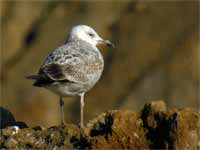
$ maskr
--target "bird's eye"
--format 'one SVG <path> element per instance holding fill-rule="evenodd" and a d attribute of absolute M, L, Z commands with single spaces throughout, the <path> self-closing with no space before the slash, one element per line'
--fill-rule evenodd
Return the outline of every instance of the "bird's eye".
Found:
<path fill-rule="evenodd" d="M 93 33 L 89 33 L 88 34 L 90 37 L 94 37 L 94 34 Z"/>

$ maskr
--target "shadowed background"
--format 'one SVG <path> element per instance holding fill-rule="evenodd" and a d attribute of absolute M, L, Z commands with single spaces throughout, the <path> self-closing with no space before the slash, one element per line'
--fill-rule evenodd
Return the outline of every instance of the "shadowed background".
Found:
<path fill-rule="evenodd" d="M 43 125 L 47 126 L 58 125 L 60 120 L 58 97 L 45 89 L 33 87 L 31 81 L 25 79 L 26 75 L 36 74 L 48 53 L 64 43 L 71 27 L 78 24 L 85 24 L 94 28 L 104 39 L 108 39 L 115 43 L 117 48 L 113 49 L 102 47 L 101 51 L 104 57 L 105 63 L 105 68 L 101 79 L 98 83 L 91 91 L 86 94 L 85 117 L 87 121 L 91 119 L 100 113 L 110 109 L 129 109 L 137 111 L 142 107 L 145 102 L 153 100 L 165 100 L 170 107 L 198 107 L 198 86 L 199 68 L 198 64 L 199 52 L 199 42 L 198 38 L 199 32 L 199 1 L 161 2 L 143 2 L 139 1 L 129 1 L 91 2 L 87 1 L 83 2 L 16 2 L 0 2 L 1 16 L 1 102 L 1 106 L 8 108 L 16 117 L 16 119 L 26 122 L 29 126 Z M 79 101 L 78 97 L 65 98 L 65 120 L 69 123 L 77 123 L 79 120 Z"/>

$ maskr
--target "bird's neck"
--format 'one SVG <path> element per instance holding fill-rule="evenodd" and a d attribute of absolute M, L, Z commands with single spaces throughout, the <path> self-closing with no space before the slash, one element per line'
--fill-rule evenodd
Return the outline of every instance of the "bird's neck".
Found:
<path fill-rule="evenodd" d="M 76 45 L 81 47 L 83 45 L 87 45 L 89 47 L 94 48 L 92 49 L 98 51 L 97 47 L 96 46 L 89 43 L 81 39 L 73 38 L 68 38 L 65 43 L 66 44 L 71 43 L 72 45 Z"/>

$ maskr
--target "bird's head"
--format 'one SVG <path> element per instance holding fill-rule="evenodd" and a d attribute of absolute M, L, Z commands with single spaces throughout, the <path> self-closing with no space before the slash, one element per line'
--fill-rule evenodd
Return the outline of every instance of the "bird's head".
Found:
<path fill-rule="evenodd" d="M 114 43 L 113 45 L 110 41 L 106 40 L 104 40 L 98 35 L 94 29 L 88 26 L 84 25 L 78 25 L 74 27 L 73 27 L 70 33 L 68 38 L 70 39 L 68 40 L 79 39 L 77 40 L 82 40 L 96 47 L 97 45 L 101 44 L 105 44 L 109 46 L 114 47 Z"/>

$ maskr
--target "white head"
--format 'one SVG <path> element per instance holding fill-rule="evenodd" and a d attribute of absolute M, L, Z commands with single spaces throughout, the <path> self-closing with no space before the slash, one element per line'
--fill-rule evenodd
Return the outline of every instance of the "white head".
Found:
<path fill-rule="evenodd" d="M 105 43 L 106 45 L 113 46 L 113 45 L 110 41 L 106 40 L 103 40 L 95 31 L 95 30 L 88 26 L 84 25 L 78 25 L 74 27 L 71 30 L 70 34 L 68 38 L 68 40 L 79 39 L 84 41 L 94 46 L 98 45 L 99 44 Z"/>

